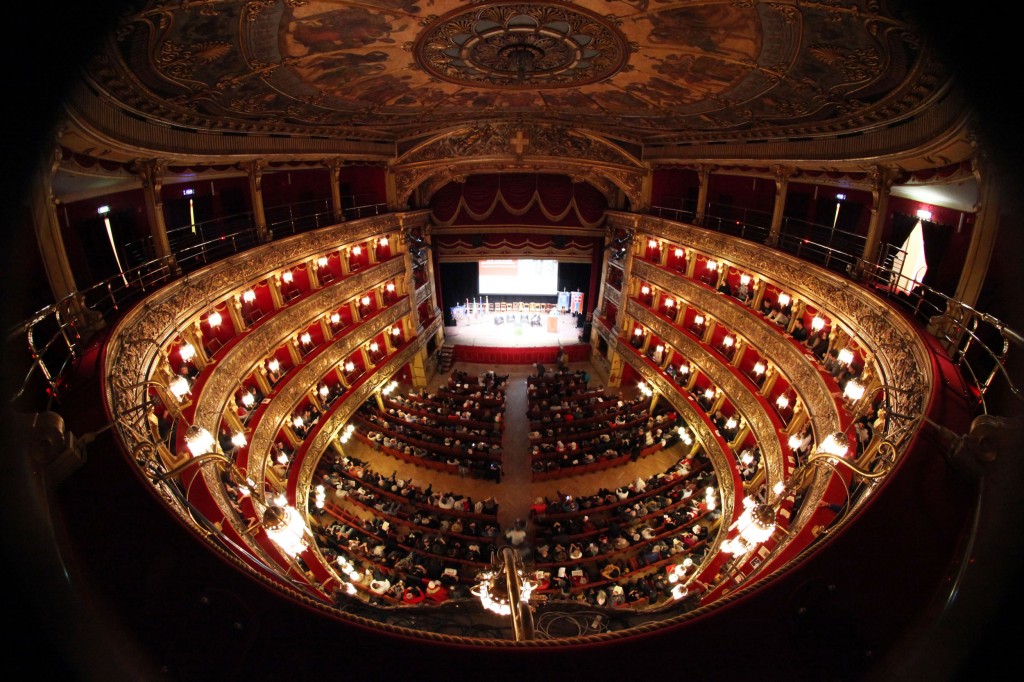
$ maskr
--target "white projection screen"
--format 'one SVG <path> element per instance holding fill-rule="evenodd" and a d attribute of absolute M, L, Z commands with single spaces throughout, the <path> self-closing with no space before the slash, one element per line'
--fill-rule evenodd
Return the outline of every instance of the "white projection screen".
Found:
<path fill-rule="evenodd" d="M 478 262 L 479 290 L 480 295 L 540 295 L 547 296 L 556 295 L 558 291 L 558 260 L 524 259 L 493 259 Z"/>

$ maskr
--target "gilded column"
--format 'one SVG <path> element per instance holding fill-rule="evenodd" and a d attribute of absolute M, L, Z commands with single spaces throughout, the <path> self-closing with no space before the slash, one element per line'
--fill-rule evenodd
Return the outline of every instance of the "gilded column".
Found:
<path fill-rule="evenodd" d="M 771 246 L 777 246 L 780 237 L 784 212 L 788 191 L 788 182 L 793 169 L 782 166 L 776 166 L 772 169 L 774 177 L 776 190 L 770 229 L 767 244 Z"/>
<path fill-rule="evenodd" d="M 52 178 L 58 167 L 61 159 L 60 147 L 55 147 L 48 163 L 44 163 L 37 171 L 32 187 L 32 200 L 30 205 L 33 227 L 41 257 L 55 303 L 67 300 L 70 308 L 65 311 L 77 320 L 84 311 L 81 301 L 71 295 L 77 291 L 77 286 L 62 237 L 59 219 L 56 209 L 57 201 L 52 188 Z"/>
<path fill-rule="evenodd" d="M 264 160 L 258 159 L 242 164 L 242 167 L 247 171 L 254 220 L 258 237 L 264 243 L 271 241 L 272 236 L 267 226 L 262 194 L 262 173 L 267 164 Z"/>
<path fill-rule="evenodd" d="M 861 258 L 864 264 L 874 264 L 877 258 L 881 243 L 881 233 L 884 225 L 891 188 L 896 176 L 896 171 L 877 166 L 872 173 L 872 203 L 871 214 L 863 252 Z"/>
<path fill-rule="evenodd" d="M 342 159 L 338 158 L 333 158 L 323 162 L 330 172 L 332 207 L 334 220 L 339 223 L 344 221 L 344 211 L 340 189 L 340 171 L 343 165 Z"/>
<path fill-rule="evenodd" d="M 699 187 L 695 219 L 695 224 L 700 225 L 704 225 L 707 204 L 711 171 L 711 167 L 703 164 L 698 171 L 699 177 Z"/>
<path fill-rule="evenodd" d="M 148 225 L 157 257 L 166 259 L 174 272 L 180 274 L 180 269 L 171 250 L 169 242 L 164 214 L 161 194 L 163 177 L 167 165 L 165 161 L 154 159 L 140 159 L 135 161 L 132 167 L 133 172 L 139 176 L 142 182 Z"/>

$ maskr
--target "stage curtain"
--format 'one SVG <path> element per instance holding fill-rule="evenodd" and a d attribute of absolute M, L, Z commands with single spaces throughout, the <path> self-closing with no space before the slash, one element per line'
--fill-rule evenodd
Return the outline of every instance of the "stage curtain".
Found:
<path fill-rule="evenodd" d="M 607 204 L 603 195 L 594 187 L 586 183 L 575 183 L 567 176 L 540 174 L 491 174 L 472 176 L 462 183 L 451 183 L 442 188 L 431 199 L 432 218 L 437 225 L 447 227 L 456 224 L 470 224 L 486 221 L 500 208 L 509 215 L 521 218 L 537 210 L 541 213 L 531 223 L 541 218 L 548 223 L 559 223 L 568 219 L 584 227 L 598 227 L 602 223 Z"/>

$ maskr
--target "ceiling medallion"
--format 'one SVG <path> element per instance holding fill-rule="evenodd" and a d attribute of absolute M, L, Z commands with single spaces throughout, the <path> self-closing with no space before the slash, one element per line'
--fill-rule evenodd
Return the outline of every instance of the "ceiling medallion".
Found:
<path fill-rule="evenodd" d="M 417 39 L 414 52 L 417 62 L 424 70 L 442 80 L 463 85 L 524 89 L 573 87 L 596 82 L 615 74 L 626 64 L 629 48 L 625 37 L 608 21 L 582 8 L 564 3 L 523 3 L 495 2 L 483 6 L 476 4 L 441 17 L 427 26 Z"/>

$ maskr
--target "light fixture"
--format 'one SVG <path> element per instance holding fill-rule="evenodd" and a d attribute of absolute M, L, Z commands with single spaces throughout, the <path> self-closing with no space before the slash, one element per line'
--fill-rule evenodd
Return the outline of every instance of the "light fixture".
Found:
<path fill-rule="evenodd" d="M 716 394 L 716 391 L 714 387 L 708 387 L 704 392 L 704 397 L 709 400 L 713 400 Z"/>
<path fill-rule="evenodd" d="M 358 256 L 360 255 L 362 251 L 361 246 L 357 245 L 356 245 L 352 247 L 351 252 L 353 255 Z"/>
<path fill-rule="evenodd" d="M 754 457 L 751 451 L 748 449 L 742 452 L 739 461 L 744 465 L 750 465 L 754 461 Z"/>
<path fill-rule="evenodd" d="M 286 465 L 288 463 L 289 459 L 287 455 L 284 451 L 280 451 L 277 456 L 276 459 L 277 462 L 282 465 Z"/>
<path fill-rule="evenodd" d="M 715 260 L 708 260 L 706 266 L 709 271 L 717 271 L 718 267 L 718 262 Z"/>
<path fill-rule="evenodd" d="M 179 351 L 179 355 L 180 359 L 184 362 L 188 362 L 195 356 L 196 352 L 194 347 L 191 343 L 187 342 L 180 347 Z"/>
<path fill-rule="evenodd" d="M 272 358 L 267 362 L 267 367 L 270 372 L 277 372 L 280 367 L 280 361 L 276 358 Z"/>
<path fill-rule="evenodd" d="M 932 212 L 926 209 L 919 209 L 916 213 L 916 215 L 919 219 L 927 221 L 931 220 L 932 216 Z"/>
<path fill-rule="evenodd" d="M 668 298 L 665 300 L 665 304 L 666 308 L 671 308 L 675 306 L 675 302 L 672 298 Z"/>
<path fill-rule="evenodd" d="M 659 243 L 658 243 L 657 239 L 653 238 L 651 238 L 648 242 L 648 247 L 652 249 L 653 249 L 657 248 Z"/>
<path fill-rule="evenodd" d="M 651 290 L 650 289 L 646 284 L 641 287 L 641 293 L 645 296 L 649 294 Z"/>
<path fill-rule="evenodd" d="M 301 415 L 297 415 L 293 419 L 292 424 L 296 429 L 300 429 L 304 426 L 304 421 Z"/>
<path fill-rule="evenodd" d="M 740 275 L 740 283 L 744 286 L 746 286 L 750 284 L 751 279 L 750 275 L 744 273 Z"/>
<path fill-rule="evenodd" d="M 251 391 L 247 391 L 241 395 L 241 401 L 246 408 L 252 408 L 255 402 L 255 397 Z"/>
<path fill-rule="evenodd" d="M 219 327 L 222 322 L 222 316 L 217 310 L 213 310 L 208 316 L 207 321 L 211 328 L 215 328 Z"/>
<path fill-rule="evenodd" d="M 109 215 L 110 211 L 110 207 L 105 205 L 98 208 L 97 211 L 103 218 L 104 223 L 108 240 L 114 256 L 118 271 L 121 275 L 123 281 L 126 287 L 128 286 L 128 281 L 126 277 L 123 273 L 123 268 L 121 264 L 113 233 L 112 227 Z M 193 234 L 195 232 L 193 224 Z"/>
<path fill-rule="evenodd" d="M 344 368 L 347 373 L 350 373 L 354 371 L 355 367 L 354 362 L 350 360 L 345 363 Z"/>
<path fill-rule="evenodd" d="M 790 449 L 795 451 L 800 447 L 802 440 L 799 434 L 793 433 L 789 438 L 787 442 Z"/>
<path fill-rule="evenodd" d="M 682 248 L 677 247 L 674 252 L 675 257 L 678 259 L 682 258 L 684 256 L 684 252 Z"/>
<path fill-rule="evenodd" d="M 730 532 L 736 531 L 736 535 L 722 543 L 721 548 L 724 552 L 736 555 L 745 554 L 756 546 L 768 540 L 773 534 L 776 528 L 776 511 L 774 507 L 768 504 L 760 504 L 746 496 L 743 500 L 744 511 L 729 528 Z"/>
<path fill-rule="evenodd" d="M 865 392 L 865 387 L 851 378 L 846 384 L 844 390 L 844 397 L 853 402 L 859 401 L 863 396 Z"/>
<path fill-rule="evenodd" d="M 784 410 L 788 407 L 790 402 L 788 396 L 784 393 L 778 396 L 775 402 L 779 410 Z"/>
<path fill-rule="evenodd" d="M 812 331 L 817 332 L 824 328 L 825 324 L 825 319 L 818 315 L 815 315 L 811 321 L 811 327 Z"/>
<path fill-rule="evenodd" d="M 391 329 L 391 335 L 396 338 L 400 336 L 401 334 L 401 329 L 397 326 L 393 326 Z"/>
<path fill-rule="evenodd" d="M 360 300 L 361 305 L 365 307 L 370 305 L 370 298 L 368 295 L 364 295 Z"/>
<path fill-rule="evenodd" d="M 310 533 L 299 512 L 290 506 L 281 506 L 273 505 L 265 508 L 262 524 L 266 531 L 268 537 L 287 555 L 295 557 L 307 548 L 306 536 Z"/>
<path fill-rule="evenodd" d="M 321 398 L 326 398 L 330 392 L 328 388 L 324 383 L 319 387 L 318 392 Z"/>
<path fill-rule="evenodd" d="M 847 453 L 849 449 L 848 439 L 844 433 L 840 432 L 836 432 L 828 435 L 819 445 L 817 450 L 821 455 L 842 459 Z"/>
<path fill-rule="evenodd" d="M 329 260 L 327 256 L 320 256 L 317 261 L 318 268 L 325 268 L 329 265 Z"/>
<path fill-rule="evenodd" d="M 340 313 L 334 311 L 330 316 L 330 320 L 331 324 L 336 325 L 340 322 L 341 318 Z"/>
<path fill-rule="evenodd" d="M 679 365 L 679 373 L 684 375 L 689 373 L 690 371 L 690 366 L 686 363 L 684 362 Z"/>
<path fill-rule="evenodd" d="M 374 341 L 370 343 L 369 348 L 370 352 L 374 354 L 378 352 L 379 348 L 378 342 Z"/>
<path fill-rule="evenodd" d="M 314 505 L 319 509 L 322 509 L 324 506 L 326 498 L 326 492 L 325 487 L 321 484 L 316 486 L 315 491 Z"/>
<path fill-rule="evenodd" d="M 533 638 L 533 622 L 529 604 L 530 598 L 537 585 L 527 577 L 521 555 L 514 548 L 506 546 L 501 549 L 500 554 L 492 554 L 492 567 L 477 574 L 477 583 L 469 591 L 478 598 L 485 609 L 502 616 L 510 616 L 516 642 Z"/>
<path fill-rule="evenodd" d="M 385 287 L 386 291 L 389 293 L 393 293 L 395 290 L 395 284 L 392 282 L 388 282 Z"/>
<path fill-rule="evenodd" d="M 350 439 L 353 432 L 355 428 L 353 424 L 348 424 L 345 428 L 342 433 L 339 437 L 340 443 L 346 443 Z"/>
<path fill-rule="evenodd" d="M 300 342 L 305 345 L 309 345 L 311 342 L 311 335 L 308 331 L 304 332 L 300 335 Z"/>
<path fill-rule="evenodd" d="M 180 403 L 183 399 L 190 391 L 190 386 L 188 380 L 182 376 L 178 376 L 169 383 L 168 389 Z"/>
<path fill-rule="evenodd" d="M 787 306 L 791 300 L 790 296 L 784 292 L 780 292 L 778 295 L 778 304 L 783 307 Z"/>
<path fill-rule="evenodd" d="M 678 434 L 683 443 L 687 445 L 692 445 L 693 439 L 689 432 L 683 426 L 679 426 L 677 429 Z"/>
<path fill-rule="evenodd" d="M 387 384 L 381 391 L 383 395 L 389 395 L 397 388 L 398 384 L 397 380 L 393 380 Z"/>
<path fill-rule="evenodd" d="M 837 193 L 835 197 L 837 201 L 841 201 L 846 199 L 847 198 L 845 193 Z"/>
<path fill-rule="evenodd" d="M 843 348 L 838 351 L 837 356 L 837 360 L 841 363 L 847 365 L 852 364 L 854 357 L 854 353 L 848 348 Z"/>
<path fill-rule="evenodd" d="M 759 376 L 763 375 L 766 370 L 765 364 L 761 361 L 756 361 L 753 367 L 753 371 L 755 375 Z"/>
<path fill-rule="evenodd" d="M 195 458 L 199 456 L 213 451 L 216 443 L 214 438 L 209 431 L 202 427 L 191 425 L 186 431 L 184 438 L 186 446 Z"/>
<path fill-rule="evenodd" d="M 723 339 L 722 344 L 727 348 L 732 348 L 735 342 L 734 338 L 730 335 L 726 335 Z"/>
<path fill-rule="evenodd" d="M 704 325 L 703 324 L 705 320 L 704 316 L 701 314 L 696 314 L 694 317 L 694 324 L 698 326 Z"/>
<path fill-rule="evenodd" d="M 733 417 L 729 417 L 725 423 L 725 428 L 728 430 L 732 430 L 738 427 L 738 421 Z"/>
<path fill-rule="evenodd" d="M 378 244 L 379 246 L 384 247 L 388 245 L 389 241 L 387 237 L 388 236 L 381 236 L 378 240 Z"/>
<path fill-rule="evenodd" d="M 652 389 L 643 382 L 639 382 L 637 386 L 638 390 L 646 397 L 652 397 L 653 393 Z"/>
<path fill-rule="evenodd" d="M 643 335 L 643 329 L 640 327 L 636 327 L 634 330 L 634 336 L 639 337 Z"/>
<path fill-rule="evenodd" d="M 251 303 L 255 301 L 256 295 L 255 291 L 251 288 L 244 291 L 242 297 L 243 301 L 247 303 Z"/>
<path fill-rule="evenodd" d="M 239 448 L 246 446 L 247 441 L 244 433 L 240 431 L 233 433 L 231 440 L 232 444 Z"/>
<path fill-rule="evenodd" d="M 293 280 L 293 275 L 291 270 L 287 270 L 282 273 L 281 278 L 283 282 L 287 283 L 291 283 Z"/>

